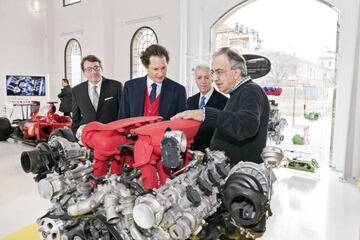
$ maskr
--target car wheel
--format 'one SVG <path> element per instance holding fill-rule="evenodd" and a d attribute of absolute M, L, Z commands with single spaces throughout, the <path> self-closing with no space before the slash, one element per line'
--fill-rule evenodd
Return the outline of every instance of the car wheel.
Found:
<path fill-rule="evenodd" d="M 4 141 L 8 139 L 9 138 L 11 133 L 12 133 L 12 129 L 11 124 L 9 120 L 9 119 L 1 117 L 0 120 L 0 141 Z"/>

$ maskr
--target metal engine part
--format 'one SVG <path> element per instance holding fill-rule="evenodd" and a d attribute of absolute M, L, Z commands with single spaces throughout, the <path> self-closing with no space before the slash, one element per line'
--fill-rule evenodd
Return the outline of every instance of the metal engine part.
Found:
<path fill-rule="evenodd" d="M 177 168 L 183 164 L 183 160 L 180 154 L 186 151 L 187 142 L 185 133 L 181 131 L 166 131 L 161 142 L 162 157 L 162 161 L 163 165 L 167 168 L 173 169 Z"/>
<path fill-rule="evenodd" d="M 79 144 L 75 142 L 71 142 L 68 140 L 64 138 L 60 137 L 52 137 L 48 143 L 48 144 L 52 149 L 56 149 L 59 153 L 59 157 L 62 159 L 66 159 L 70 160 L 73 159 L 77 159 L 83 157 L 84 151 L 84 150 Z"/>
<path fill-rule="evenodd" d="M 41 197 L 51 200 L 60 196 L 66 193 L 73 192 L 76 188 L 79 183 L 86 181 L 88 176 L 92 173 L 92 168 L 90 162 L 85 162 L 87 163 L 79 165 L 74 169 L 66 172 L 62 175 L 55 174 L 46 178 L 40 180 L 38 184 L 38 191 Z"/>
<path fill-rule="evenodd" d="M 266 146 L 263 150 L 261 154 L 261 156 L 267 166 L 273 168 L 279 168 L 284 158 L 284 156 L 283 152 L 280 148 L 272 146 Z"/>
<path fill-rule="evenodd" d="M 282 118 L 278 108 L 278 104 L 273 100 L 269 100 L 270 106 L 269 118 L 268 129 L 268 136 L 269 140 L 275 142 L 275 144 L 279 144 L 284 140 L 284 136 L 282 134 L 283 131 L 288 124 L 285 118 Z"/>
<path fill-rule="evenodd" d="M 91 153 L 88 149 L 83 148 L 77 143 L 71 142 L 64 138 L 55 136 L 50 139 L 48 143 L 42 143 L 38 144 L 35 150 L 28 151 L 24 151 L 21 155 L 21 165 L 25 173 L 31 172 L 38 175 L 35 177 L 35 181 L 39 181 L 44 178 L 46 178 L 47 174 L 56 172 L 60 174 L 68 171 L 72 169 L 82 160 L 87 159 L 91 160 Z"/>
<path fill-rule="evenodd" d="M 271 168 L 262 163 L 263 164 L 258 164 L 251 162 L 240 162 L 232 168 L 226 180 L 223 193 L 224 205 L 229 213 L 233 224 L 239 228 L 242 235 L 246 236 L 248 238 L 255 238 L 255 234 L 265 232 L 266 226 L 266 219 L 272 215 L 270 204 L 271 197 L 273 193 L 272 184 L 276 179 Z"/>
<path fill-rule="evenodd" d="M 208 161 L 206 165 L 202 164 L 195 165 L 189 171 L 185 172 L 173 179 L 168 180 L 165 184 L 151 194 L 147 194 L 136 199 L 133 215 L 136 224 L 142 228 L 147 229 L 157 229 L 157 231 L 153 231 L 152 239 L 186 239 L 200 231 L 205 223 L 205 219 L 216 212 L 217 209 L 221 204 L 217 196 L 219 192 L 219 188 L 223 185 L 230 169 L 230 165 L 225 163 L 227 159 L 223 152 L 212 152 L 208 151 Z"/>
<path fill-rule="evenodd" d="M 206 150 L 206 159 L 201 152 L 193 152 L 193 160 L 184 168 L 179 170 L 163 185 L 147 192 L 143 192 L 141 177 L 137 168 L 119 175 L 108 175 L 104 178 L 95 180 L 95 184 L 88 181 L 91 175 L 90 162 L 60 173 L 55 173 L 39 182 L 39 193 L 53 201 L 53 207 L 42 217 L 38 219 L 39 229 L 42 239 L 85 240 L 89 239 L 128 240 L 156 240 L 186 239 L 198 235 L 207 224 L 209 217 L 219 215 L 220 206 L 224 206 L 231 218 L 231 223 L 236 226 L 243 235 L 253 239 L 256 233 L 265 231 L 266 218 L 271 215 L 270 202 L 273 191 L 272 184 L 275 180 L 270 167 L 278 166 L 275 159 L 279 156 L 275 149 L 269 149 L 262 155 L 266 164 L 257 164 L 249 162 L 240 162 L 232 167 L 223 152 Z M 64 153 L 61 140 L 55 144 L 51 144 L 52 149 L 57 149 L 59 155 Z"/>
<path fill-rule="evenodd" d="M 46 218 L 42 218 L 38 223 L 39 227 L 39 231 L 43 240 L 60 240 L 63 238 L 61 238 L 64 231 L 63 230 L 63 224 L 64 224 L 62 220 L 60 220 L 48 218 L 44 217 Z"/>
<path fill-rule="evenodd" d="M 258 164 L 251 162 L 239 162 L 237 165 L 232 168 L 229 174 L 229 176 L 233 175 L 237 173 L 240 173 L 252 176 L 253 177 L 257 180 L 266 196 L 269 200 L 271 197 L 273 192 L 272 187 L 272 183 L 276 181 L 275 175 L 274 175 L 273 171 L 269 168 L 263 163 L 262 164 Z M 230 179 L 228 177 L 226 180 Z"/>

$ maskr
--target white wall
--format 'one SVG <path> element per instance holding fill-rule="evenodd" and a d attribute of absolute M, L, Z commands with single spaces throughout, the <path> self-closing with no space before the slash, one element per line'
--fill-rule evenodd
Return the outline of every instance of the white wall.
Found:
<path fill-rule="evenodd" d="M 117 0 L 83 0 L 79 3 L 63 7 L 63 1 L 50 1 L 40 0 L 40 13 L 34 13 L 31 4 L 32 0 L 0 0 L 0 28 L 3 34 L 0 43 L 1 58 L 0 63 L 0 75 L 5 85 L 5 74 L 49 74 L 48 95 L 44 101 L 59 101 L 57 96 L 61 88 L 61 80 L 64 76 L 64 51 L 67 41 L 73 38 L 79 41 L 83 56 L 90 54 L 95 54 L 102 60 L 104 69 L 104 76 L 124 82 L 130 78 L 130 42 L 135 31 L 142 26 L 149 26 L 156 32 L 159 42 L 169 50 L 170 56 L 170 63 L 168 71 L 168 77 L 180 82 L 180 22 L 180 0 L 172 1 L 163 0 L 151 1 L 134 0 L 125 3 Z M 5 91 L 0 91 L 0 101 L 3 102 L 7 100 Z"/>
<path fill-rule="evenodd" d="M 45 48 L 46 36 L 44 24 L 45 17 L 43 13 L 35 13 L 32 8 L 30 0 L 19 0 L 15 1 L 11 0 L 0 0 L 0 29 L 1 33 L 0 44 L 0 77 L 1 81 L 0 90 L 0 105 L 1 107 L 6 104 L 8 100 L 30 100 L 28 97 L 6 97 L 6 75 L 10 74 L 39 75 L 45 75 L 48 73 L 45 58 L 46 49 Z M 39 100 L 43 103 L 47 101 L 49 97 L 35 97 L 31 100 Z M 20 117 L 15 109 L 15 118 Z"/>
<path fill-rule="evenodd" d="M 360 100 L 358 96 L 360 92 L 360 84 L 356 84 L 360 76 L 359 69 L 359 49 L 360 39 L 358 30 L 359 26 L 359 0 L 346 1 L 336 0 L 322 1 L 336 8 L 339 12 L 340 33 L 339 38 L 339 44 L 337 64 L 337 74 L 336 78 L 337 84 L 336 112 L 334 138 L 334 152 L 332 164 L 337 169 L 343 171 L 345 167 L 352 169 L 345 172 L 344 177 L 354 176 L 360 177 L 359 156 L 360 152 L 355 150 L 360 148 L 360 142 L 358 129 L 360 125 L 360 115 L 359 111 L 353 112 L 360 107 Z M 188 7 L 189 11 L 188 29 L 187 33 L 189 37 L 188 41 L 187 55 L 189 63 L 195 59 L 209 60 L 210 48 L 210 28 L 219 18 L 239 4 L 242 3 L 251 3 L 251 1 L 231 0 L 226 1 L 208 0 L 191 0 Z M 353 167 L 359 169 L 354 172 Z M 350 165 L 346 162 L 353 162 Z"/>
<path fill-rule="evenodd" d="M 335 158 L 338 168 L 344 171 L 342 176 L 346 179 L 355 178 L 360 179 L 360 133 L 360 86 L 359 82 L 360 76 L 360 6 L 359 1 L 339 1 L 337 6 L 345 13 L 340 18 L 341 29 L 345 34 L 341 35 L 339 40 L 340 46 L 339 51 L 338 72 L 337 81 L 338 85 L 337 92 L 337 98 L 340 98 L 336 103 L 335 139 L 334 144 L 338 144 L 342 147 L 335 152 Z"/>
<path fill-rule="evenodd" d="M 104 26 L 104 1 L 98 0 L 87 1 L 83 0 L 78 4 L 74 4 L 63 8 L 63 1 L 47 1 L 46 11 L 47 17 L 46 21 L 48 36 L 48 54 L 49 72 L 52 78 L 50 85 L 51 90 L 51 99 L 57 100 L 56 94 L 57 95 L 61 88 L 61 79 L 65 77 L 64 60 L 64 55 L 65 47 L 68 41 L 73 38 L 77 40 L 80 44 L 83 56 L 90 54 L 95 54 L 102 60 L 105 71 L 105 76 L 111 77 L 111 73 L 107 71 L 108 60 L 104 58 L 105 41 Z"/>
<path fill-rule="evenodd" d="M 143 26 L 148 26 L 154 30 L 158 38 L 159 43 L 168 49 L 170 56 L 170 62 L 167 75 L 174 80 L 181 82 L 179 78 L 179 71 L 180 59 L 179 54 L 180 32 L 180 25 L 179 0 L 173 1 L 162 0 L 152 1 L 133 0 L 128 2 L 116 1 L 116 11 L 122 14 L 115 14 L 115 21 L 114 30 L 116 35 L 115 38 L 116 46 L 115 51 L 116 57 L 115 75 L 122 81 L 128 80 L 130 76 L 130 44 L 132 37 L 136 30 Z"/>
<path fill-rule="evenodd" d="M 180 31 L 179 12 L 179 1 L 168 1 L 164 0 L 152 1 L 147 1 L 135 0 L 126 2 L 115 0 L 82 0 L 80 3 L 65 7 L 62 7 L 62 1 L 47 1 L 47 29 L 49 36 L 48 46 L 49 60 L 49 71 L 53 80 L 50 85 L 52 90 L 51 97 L 56 99 L 56 89 L 60 89 L 60 80 L 64 75 L 64 51 L 66 43 L 69 39 L 74 38 L 79 41 L 82 51 L 82 55 L 95 54 L 102 60 L 104 69 L 104 76 L 124 82 L 130 78 L 130 43 L 133 35 L 137 29 L 143 26 L 150 26 L 156 33 L 160 43 L 170 51 L 170 63 L 168 72 L 168 76 L 177 81 L 179 80 L 179 47 Z"/>

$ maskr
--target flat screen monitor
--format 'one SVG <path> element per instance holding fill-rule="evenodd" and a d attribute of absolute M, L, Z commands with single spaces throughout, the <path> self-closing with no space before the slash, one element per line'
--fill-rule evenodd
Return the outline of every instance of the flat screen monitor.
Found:
<path fill-rule="evenodd" d="M 45 96 L 46 92 L 45 91 L 45 76 L 39 76 L 19 75 L 6 75 L 6 82 L 7 96 Z"/>

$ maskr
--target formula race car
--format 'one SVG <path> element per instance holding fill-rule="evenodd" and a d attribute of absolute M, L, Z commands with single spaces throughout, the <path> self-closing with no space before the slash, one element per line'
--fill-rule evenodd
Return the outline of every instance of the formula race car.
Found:
<path fill-rule="evenodd" d="M 40 109 L 38 104 L 35 102 L 16 104 L 22 108 L 25 107 L 32 107 L 29 119 L 25 119 L 26 117 L 23 113 L 23 119 L 14 120 L 11 124 L 9 118 L 0 118 L 0 141 L 4 141 L 10 137 L 14 139 L 34 146 L 38 143 L 42 141 L 46 141 L 49 137 L 52 132 L 56 129 L 63 128 L 71 128 L 71 118 L 67 116 L 61 116 L 56 113 L 55 102 L 48 102 L 48 106 Z"/>

